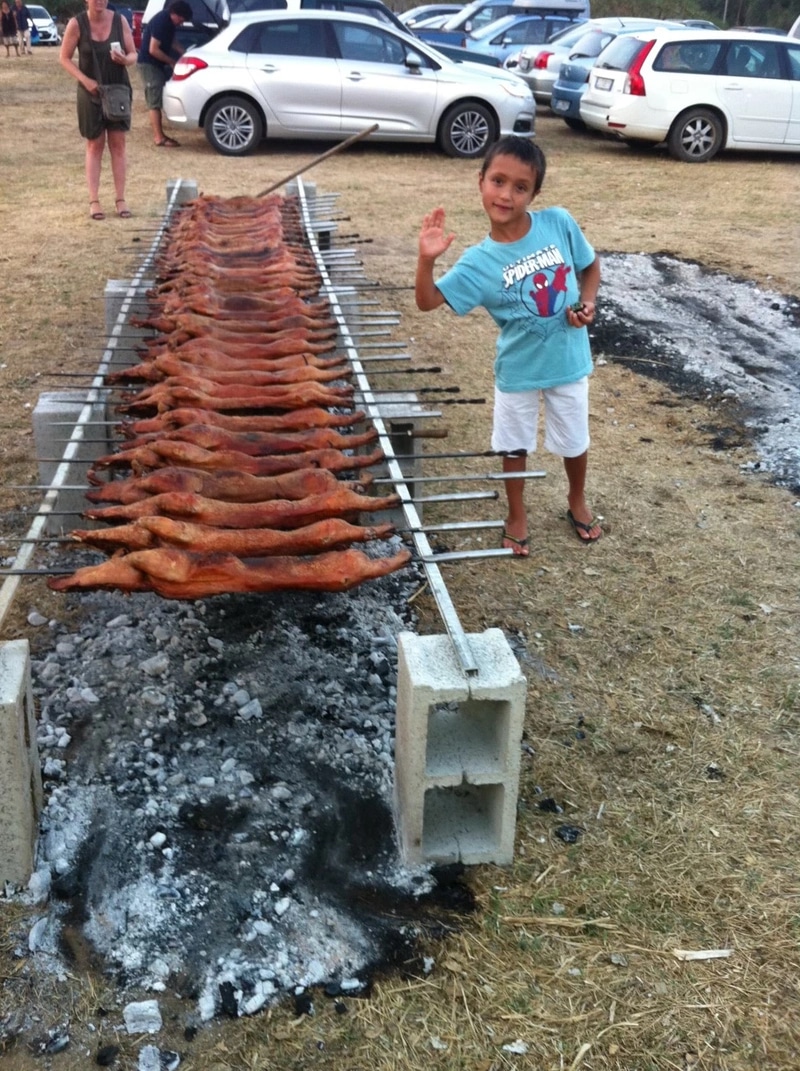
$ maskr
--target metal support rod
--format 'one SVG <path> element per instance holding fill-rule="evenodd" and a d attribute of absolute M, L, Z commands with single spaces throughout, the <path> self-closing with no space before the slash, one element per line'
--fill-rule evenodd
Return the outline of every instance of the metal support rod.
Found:
<path fill-rule="evenodd" d="M 499 497 L 497 491 L 482 491 L 478 492 L 466 492 L 428 496 L 403 498 L 404 503 L 422 504 L 429 503 L 440 503 L 485 500 L 495 500 Z M 47 515 L 52 517 L 67 516 L 76 516 L 76 510 L 49 510 Z M 115 504 L 91 503 L 88 508 L 93 509 L 102 509 Z M 90 518 L 95 520 L 102 521 L 102 517 Z M 417 528 L 421 530 L 422 526 L 418 524 Z"/>
<path fill-rule="evenodd" d="M 496 473 L 454 473 L 441 475 L 419 476 L 411 476 L 407 478 L 414 484 L 453 481 L 486 481 L 499 480 L 503 481 L 519 479 L 523 480 L 541 478 L 545 477 L 546 473 L 542 471 L 522 471 L 524 472 Z M 376 477 L 373 482 L 377 484 L 391 484 L 397 482 L 391 477 Z M 398 460 L 404 460 L 402 456 Z"/>

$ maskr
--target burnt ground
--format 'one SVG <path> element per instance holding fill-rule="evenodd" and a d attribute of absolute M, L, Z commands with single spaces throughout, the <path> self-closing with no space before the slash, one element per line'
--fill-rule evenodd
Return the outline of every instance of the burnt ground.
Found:
<path fill-rule="evenodd" d="M 719 425 L 707 429 L 717 449 L 733 448 L 753 439 L 762 467 L 777 484 L 800 492 L 800 300 L 759 286 L 666 254 L 632 255 L 602 254 L 603 278 L 596 322 L 592 330 L 594 356 L 623 362 L 634 371 L 667 384 L 676 394 L 701 399 L 720 411 Z"/>

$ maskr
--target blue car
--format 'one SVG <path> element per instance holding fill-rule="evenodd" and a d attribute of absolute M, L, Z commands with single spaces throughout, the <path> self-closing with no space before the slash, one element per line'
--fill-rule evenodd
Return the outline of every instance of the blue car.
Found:
<path fill-rule="evenodd" d="M 493 55 L 502 63 L 508 56 L 519 51 L 526 45 L 544 43 L 577 21 L 585 21 L 582 17 L 578 19 L 565 15 L 508 15 L 499 19 L 480 30 L 471 32 L 465 39 L 465 47 L 470 51 Z"/>
<path fill-rule="evenodd" d="M 561 66 L 557 79 L 553 85 L 550 106 L 553 113 L 562 118 L 573 129 L 582 130 L 587 127 L 580 117 L 580 101 L 587 87 L 590 72 L 598 63 L 597 57 L 618 36 L 656 29 L 687 29 L 681 22 L 652 19 L 619 17 L 617 26 L 589 27 L 584 35 L 576 42 Z"/>
<path fill-rule="evenodd" d="M 508 15 L 521 16 L 535 14 L 540 16 L 556 14 L 574 18 L 588 18 L 590 14 L 590 0 L 474 0 L 457 13 L 435 28 L 427 29 L 421 26 L 417 36 L 435 45 L 443 43 L 463 46 L 467 35 L 479 32 L 490 24 Z"/>

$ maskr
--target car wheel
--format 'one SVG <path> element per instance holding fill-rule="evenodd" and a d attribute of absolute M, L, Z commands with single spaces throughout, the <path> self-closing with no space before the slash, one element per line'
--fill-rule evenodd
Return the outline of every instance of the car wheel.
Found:
<path fill-rule="evenodd" d="M 439 140 L 442 150 L 450 157 L 471 158 L 482 156 L 497 137 L 497 128 L 495 119 L 489 109 L 478 103 L 462 103 L 451 108 L 444 116 L 440 127 Z"/>
<path fill-rule="evenodd" d="M 723 147 L 724 133 L 722 121 L 714 112 L 706 109 L 692 109 L 679 116 L 671 128 L 667 141 L 669 152 L 674 158 L 687 162 L 705 162 L 713 158 Z"/>
<path fill-rule="evenodd" d="M 564 118 L 564 121 L 569 128 L 576 131 L 586 131 L 586 125 L 583 120 L 576 118 Z"/>
<path fill-rule="evenodd" d="M 263 125 L 261 117 L 255 106 L 244 98 L 229 96 L 216 101 L 210 108 L 205 118 L 204 129 L 208 142 L 220 154 L 235 156 L 248 154 L 258 146 L 263 137 Z"/>

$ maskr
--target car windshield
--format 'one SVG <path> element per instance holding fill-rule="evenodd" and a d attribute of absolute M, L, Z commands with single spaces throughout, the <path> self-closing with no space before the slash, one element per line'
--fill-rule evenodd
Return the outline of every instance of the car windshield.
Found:
<path fill-rule="evenodd" d="M 587 31 L 582 23 L 577 25 L 569 25 L 565 28 L 557 30 L 549 39 L 548 43 L 558 44 L 560 48 L 573 44 Z"/>
<path fill-rule="evenodd" d="M 519 21 L 519 20 L 512 16 L 505 16 L 499 18 L 487 25 L 483 26 L 479 29 L 473 29 L 470 34 L 473 39 L 480 40 L 489 37 L 493 38 L 498 35 Z"/>
<path fill-rule="evenodd" d="M 490 23 L 508 14 L 512 9 L 511 3 L 486 4 L 484 0 L 476 0 L 461 11 L 454 14 L 443 24 L 442 29 L 447 31 L 463 29 L 469 23 L 473 32 L 486 26 Z"/>
<path fill-rule="evenodd" d="M 593 30 L 586 33 L 578 40 L 570 51 L 571 58 L 576 57 L 596 57 L 614 38 L 614 34 L 606 31 L 598 30 Z"/>
<path fill-rule="evenodd" d="M 631 65 L 643 46 L 643 41 L 636 36 L 620 35 L 615 38 L 602 53 L 598 66 L 603 68 L 624 71 L 628 71 Z"/>
<path fill-rule="evenodd" d="M 50 19 L 51 17 L 48 11 L 44 7 L 33 5 L 28 5 L 28 10 L 33 18 Z"/>

